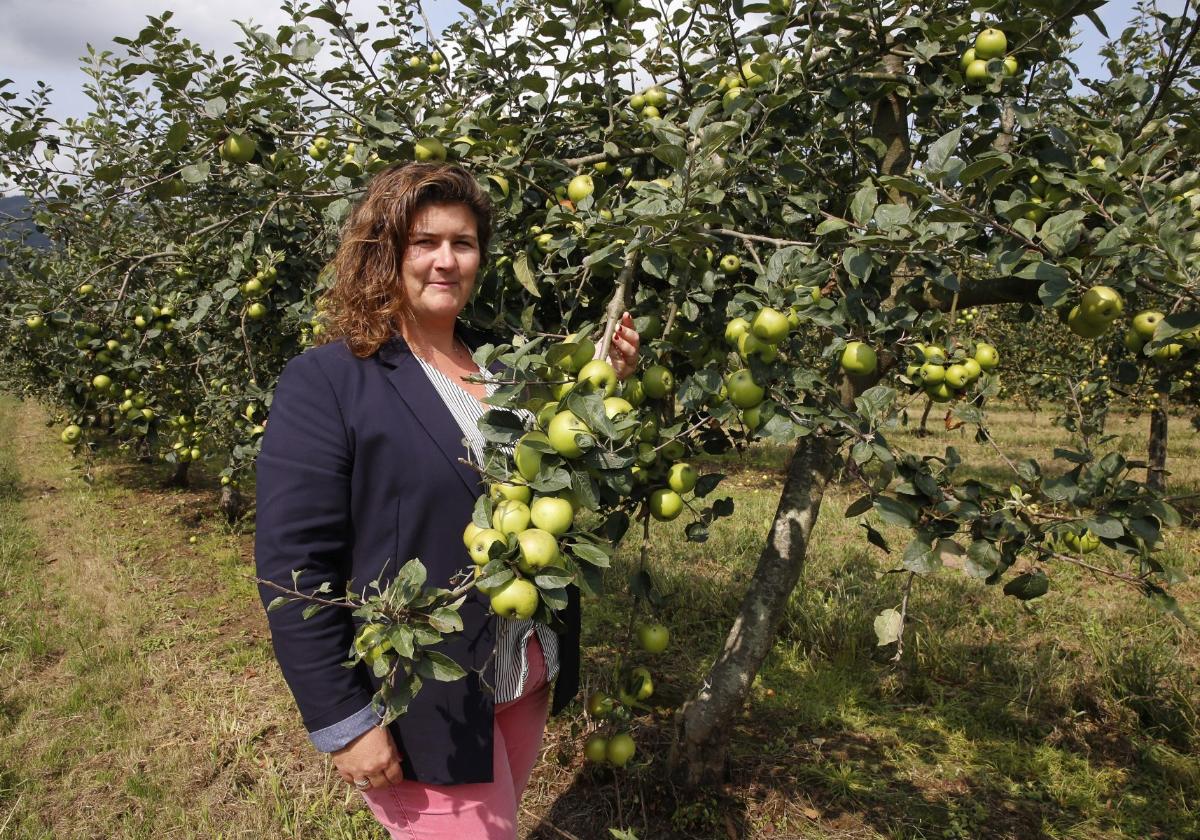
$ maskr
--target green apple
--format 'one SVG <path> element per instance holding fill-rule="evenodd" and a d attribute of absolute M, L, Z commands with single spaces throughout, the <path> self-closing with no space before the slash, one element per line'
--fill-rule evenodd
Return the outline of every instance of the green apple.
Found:
<path fill-rule="evenodd" d="M 505 534 L 516 534 L 528 528 L 530 523 L 530 509 L 524 502 L 513 500 L 505 500 L 497 504 L 493 511 L 492 522 L 493 528 Z"/>
<path fill-rule="evenodd" d="M 982 373 L 982 367 L 974 358 L 968 357 L 960 364 L 968 371 L 968 384 L 976 381 Z"/>
<path fill-rule="evenodd" d="M 955 389 L 961 389 L 967 385 L 969 381 L 969 373 L 966 367 L 961 364 L 951 364 L 945 371 L 945 382 L 951 387 Z"/>
<path fill-rule="evenodd" d="M 505 499 L 518 501 L 528 504 L 532 497 L 532 490 L 528 485 L 512 482 L 496 482 L 489 487 L 489 494 L 493 500 L 501 500 Z"/>
<path fill-rule="evenodd" d="M 658 459 L 658 451 L 656 447 L 653 443 L 639 442 L 637 446 L 637 460 L 640 465 L 648 467 L 656 463 Z"/>
<path fill-rule="evenodd" d="M 235 163 L 246 163 L 252 159 L 256 150 L 256 142 L 254 138 L 247 135 L 235 133 L 228 136 L 223 142 L 220 148 L 220 157 L 227 161 Z"/>
<path fill-rule="evenodd" d="M 1067 322 L 1069 329 L 1074 333 L 1082 338 L 1093 339 L 1102 335 L 1108 331 L 1111 321 L 1093 321 L 1087 318 L 1081 313 L 1079 305 L 1075 305 L 1069 312 Z"/>
<path fill-rule="evenodd" d="M 551 421 L 547 430 L 547 436 L 553 449 L 565 458 L 576 458 L 583 454 L 585 447 L 580 445 L 579 438 L 585 438 L 589 445 L 592 440 L 591 431 L 584 422 L 577 417 L 573 412 L 565 410 L 557 413 Z"/>
<path fill-rule="evenodd" d="M 966 50 L 962 55 L 960 59 L 960 71 L 965 72 L 968 66 L 977 59 L 976 50 L 972 47 Z"/>
<path fill-rule="evenodd" d="M 765 390 L 755 382 L 749 369 L 741 369 L 728 375 L 725 382 L 730 402 L 735 406 L 743 410 L 756 408 L 765 398 Z"/>
<path fill-rule="evenodd" d="M 970 63 L 967 67 L 964 74 L 967 82 L 972 85 L 981 85 L 985 84 L 991 80 L 991 74 L 988 69 L 986 61 L 977 58 Z"/>
<path fill-rule="evenodd" d="M 1169 361 L 1175 359 L 1183 352 L 1183 348 L 1182 344 L 1176 343 L 1170 343 L 1160 347 L 1151 354 L 1156 361 L 1163 362 Z"/>
<path fill-rule="evenodd" d="M 78 443 L 82 436 L 82 430 L 80 426 L 72 424 L 64 428 L 61 434 L 61 441 L 66 444 L 71 445 Z"/>
<path fill-rule="evenodd" d="M 514 450 L 514 461 L 519 475 L 527 481 L 533 480 L 537 475 L 541 467 L 543 452 L 533 447 L 531 443 L 538 443 L 549 445 L 549 438 L 541 431 L 530 431 L 519 440 Z"/>
<path fill-rule="evenodd" d="M 668 99 L 668 95 L 665 89 L 657 85 L 648 88 L 644 93 L 645 100 L 648 105 L 661 109 L 666 106 Z"/>
<path fill-rule="evenodd" d="M 463 532 L 463 542 L 465 547 L 469 550 L 476 536 L 485 529 L 479 527 L 473 522 L 469 522 Z"/>
<path fill-rule="evenodd" d="M 596 764 L 604 764 L 607 760 L 607 750 L 608 740 L 604 737 L 598 734 L 593 734 L 585 741 L 584 752 L 585 758 L 588 762 Z"/>
<path fill-rule="evenodd" d="M 1008 48 L 1007 38 L 1003 32 L 994 28 L 987 28 L 977 35 L 974 46 L 976 57 L 985 61 L 995 58 L 1000 58 L 1004 56 Z"/>
<path fill-rule="evenodd" d="M 731 275 L 739 271 L 741 266 L 741 260 L 736 254 L 726 254 L 721 259 L 719 264 L 721 271 L 727 275 Z"/>
<path fill-rule="evenodd" d="M 630 95 L 629 103 L 631 110 L 640 112 L 644 109 L 647 103 L 644 95 L 640 93 Z"/>
<path fill-rule="evenodd" d="M 763 422 L 761 405 L 741 411 L 741 419 L 744 425 L 751 431 L 758 429 Z"/>
<path fill-rule="evenodd" d="M 569 199 L 576 204 L 593 194 L 595 188 L 593 179 L 588 175 L 582 174 L 574 177 L 569 183 L 567 189 L 567 194 Z"/>
<path fill-rule="evenodd" d="M 1123 339 L 1124 346 L 1130 351 L 1136 354 L 1140 354 L 1147 340 L 1140 335 L 1135 329 L 1131 327 L 1126 332 Z"/>
<path fill-rule="evenodd" d="M 553 234 L 547 232 L 536 235 L 535 243 L 538 249 L 543 253 L 549 253 L 554 250 L 553 245 Z"/>
<path fill-rule="evenodd" d="M 1147 310 L 1139 313 L 1133 318 L 1131 328 L 1144 342 L 1149 340 L 1153 337 L 1158 324 L 1166 316 L 1159 311 Z"/>
<path fill-rule="evenodd" d="M 435 138 L 423 138 L 416 141 L 414 145 L 414 156 L 417 161 L 425 162 L 432 161 L 445 161 L 447 156 L 447 151 L 443 143 L 439 140 Z"/>
<path fill-rule="evenodd" d="M 728 322 L 724 335 L 726 343 L 732 347 L 736 348 L 741 337 L 747 333 L 751 328 L 750 323 L 744 317 L 736 317 Z"/>
<path fill-rule="evenodd" d="M 1090 163 L 1091 168 L 1101 171 L 1106 171 L 1106 161 L 1104 157 L 1100 155 L 1096 155 L 1091 158 Z"/>
<path fill-rule="evenodd" d="M 112 385 L 112 378 L 104 374 L 98 374 L 92 380 L 92 386 L 95 390 L 102 391 L 108 390 Z"/>
<path fill-rule="evenodd" d="M 634 406 L 624 398 L 615 396 L 604 399 L 603 403 L 606 417 L 611 420 L 634 411 Z"/>
<path fill-rule="evenodd" d="M 697 483 L 699 475 L 696 469 L 687 463 L 677 463 L 672 465 L 668 473 L 667 483 L 670 488 L 681 495 L 691 492 Z"/>
<path fill-rule="evenodd" d="M 663 624 L 656 623 L 642 624 L 637 628 L 637 636 L 640 647 L 645 651 L 652 654 L 658 654 L 663 652 L 668 648 L 670 636 L 669 631 Z"/>
<path fill-rule="evenodd" d="M 648 502 L 648 507 L 651 515 L 658 521 L 669 521 L 678 517 L 683 510 L 684 504 L 682 497 L 676 492 L 668 488 L 659 488 L 651 493 Z"/>
<path fill-rule="evenodd" d="M 998 353 L 994 346 L 984 342 L 980 342 L 975 345 L 974 359 L 979 366 L 984 371 L 990 371 L 995 369 L 999 363 L 999 358 Z"/>
<path fill-rule="evenodd" d="M 641 109 L 641 117 L 645 119 L 658 119 L 661 115 L 659 109 L 655 106 L 647 105 Z"/>
<path fill-rule="evenodd" d="M 594 691 L 587 697 L 586 708 L 588 715 L 594 718 L 600 718 L 607 717 L 613 710 L 615 706 L 615 701 L 613 697 L 602 691 Z"/>
<path fill-rule="evenodd" d="M 549 425 L 558 412 L 558 401 L 553 401 L 546 404 L 538 410 L 536 418 L 538 425 L 544 429 L 548 428 Z"/>
<path fill-rule="evenodd" d="M 642 379 L 642 383 L 646 396 L 652 399 L 665 399 L 674 389 L 674 379 L 671 371 L 660 365 L 653 365 L 645 370 Z"/>
<path fill-rule="evenodd" d="M 534 500 L 530 509 L 532 526 L 555 536 L 560 536 L 568 531 L 572 526 L 575 513 L 571 502 L 566 499 L 552 496 L 541 496 Z"/>
<path fill-rule="evenodd" d="M 659 427 L 657 421 L 652 417 L 645 420 L 639 430 L 638 435 L 638 439 L 643 442 L 650 443 L 654 443 L 658 440 L 659 434 Z"/>
<path fill-rule="evenodd" d="M 1012 56 L 1006 56 L 1003 61 L 1003 71 L 1005 76 L 1009 78 L 1015 78 L 1019 72 L 1019 64 L 1016 58 Z"/>
<path fill-rule="evenodd" d="M 490 599 L 492 609 L 495 614 L 504 618 L 524 620 L 531 618 L 536 611 L 539 599 L 537 586 L 522 578 L 514 577 L 491 592 Z"/>
<path fill-rule="evenodd" d="M 625 398 L 629 403 L 635 407 L 642 405 L 646 397 L 644 387 L 640 378 L 632 376 L 624 381 L 622 392 Z"/>
<path fill-rule="evenodd" d="M 926 395 L 934 402 L 942 403 L 948 401 L 954 397 L 955 393 L 953 389 L 945 381 L 932 385 L 927 384 L 924 388 Z"/>
<path fill-rule="evenodd" d="M 770 307 L 764 307 L 756 315 L 751 325 L 751 332 L 761 340 L 774 344 L 786 337 L 790 327 L 787 316 Z"/>
<path fill-rule="evenodd" d="M 593 359 L 582 366 L 577 376 L 577 381 L 581 384 L 587 385 L 593 390 L 602 391 L 606 397 L 611 397 L 616 391 L 619 381 L 615 369 L 605 360 Z"/>
<path fill-rule="evenodd" d="M 606 760 L 615 767 L 624 767 L 636 752 L 636 744 L 632 737 L 627 733 L 622 732 L 615 735 L 606 743 Z"/>
<path fill-rule="evenodd" d="M 490 549 L 492 545 L 498 542 L 506 546 L 507 542 L 505 534 L 493 528 L 479 530 L 473 539 L 468 549 L 468 553 L 475 565 L 486 566 L 490 559 Z"/>
<path fill-rule="evenodd" d="M 248 317 L 254 320 L 262 319 L 268 312 L 267 306 L 260 302 L 254 302 L 249 305 L 246 310 L 246 313 Z"/>
<path fill-rule="evenodd" d="M 742 359 L 749 360 L 752 356 L 756 356 L 765 363 L 769 363 L 778 357 L 778 348 L 775 344 L 764 341 L 751 331 L 742 335 L 738 341 L 738 352 Z"/>
<path fill-rule="evenodd" d="M 935 345 L 921 346 L 922 354 L 926 362 L 930 362 L 939 365 L 944 365 L 946 360 L 946 354 L 942 347 Z"/>
<path fill-rule="evenodd" d="M 542 569 L 553 566 L 560 556 L 557 541 L 554 535 L 547 531 L 537 528 L 529 528 L 518 533 L 517 538 L 519 549 L 518 568 L 524 573 L 532 576 Z"/>
<path fill-rule="evenodd" d="M 574 333 L 565 339 L 563 345 L 574 345 L 569 356 L 558 362 L 557 367 L 572 373 L 576 373 L 580 371 L 590 362 L 594 359 L 596 348 L 594 342 L 587 338 Z"/>
<path fill-rule="evenodd" d="M 868 345 L 859 341 L 852 341 L 847 344 L 841 356 L 841 369 L 852 376 L 865 376 L 874 373 L 877 367 L 877 357 L 875 351 Z"/>
<path fill-rule="evenodd" d="M 1081 554 L 1086 554 L 1091 553 L 1100 547 L 1100 539 L 1089 529 L 1085 529 L 1083 533 L 1068 532 L 1064 537 L 1065 543 L 1075 552 Z"/>
<path fill-rule="evenodd" d="M 1099 285 L 1091 288 L 1082 296 L 1079 305 L 1080 314 L 1085 318 L 1094 322 L 1113 321 L 1123 313 L 1123 300 L 1120 294 L 1108 286 Z"/>
<path fill-rule="evenodd" d="M 684 457 L 687 453 L 686 445 L 682 440 L 675 438 L 667 442 L 663 445 L 661 451 L 664 458 L 669 461 L 676 461 Z"/>
<path fill-rule="evenodd" d="M 651 673 L 645 666 L 638 666 L 631 669 L 622 681 L 618 691 L 618 695 L 621 702 L 627 705 L 631 705 L 635 702 L 645 700 L 652 696 L 654 687 Z"/>

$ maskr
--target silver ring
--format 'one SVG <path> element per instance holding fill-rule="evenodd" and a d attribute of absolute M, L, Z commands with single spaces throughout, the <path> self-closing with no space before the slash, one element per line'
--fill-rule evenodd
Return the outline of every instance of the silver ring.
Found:
<path fill-rule="evenodd" d="M 355 787 L 360 790 L 364 790 L 370 787 L 371 783 L 368 778 L 364 778 L 358 780 L 353 783 Z"/>

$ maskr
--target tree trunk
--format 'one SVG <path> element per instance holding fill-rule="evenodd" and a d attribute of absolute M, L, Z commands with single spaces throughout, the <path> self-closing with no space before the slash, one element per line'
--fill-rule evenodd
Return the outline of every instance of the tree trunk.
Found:
<path fill-rule="evenodd" d="M 229 523 L 234 523 L 243 515 L 245 508 L 245 502 L 239 490 L 228 485 L 221 487 L 220 509 Z"/>
<path fill-rule="evenodd" d="M 185 488 L 189 486 L 188 472 L 190 466 L 190 462 L 176 462 L 173 473 L 166 483 L 168 487 L 172 487 Z"/>
<path fill-rule="evenodd" d="M 792 458 L 769 539 L 763 549 L 753 577 L 721 653 L 714 662 L 699 691 L 677 711 L 675 740 L 669 757 L 673 771 L 684 764 L 684 783 L 689 786 L 718 783 L 725 776 L 725 758 L 732 721 L 743 706 L 752 682 L 773 644 L 789 598 L 799 581 L 804 565 L 810 536 L 817 519 L 824 491 L 836 471 L 836 442 L 824 436 L 812 435 L 801 439 Z"/>
<path fill-rule="evenodd" d="M 1147 485 L 1150 489 L 1160 493 L 1165 491 L 1168 429 L 1169 383 L 1160 382 L 1158 388 L 1159 397 L 1156 405 L 1152 411 L 1148 451 L 1149 457 L 1147 472 Z"/>

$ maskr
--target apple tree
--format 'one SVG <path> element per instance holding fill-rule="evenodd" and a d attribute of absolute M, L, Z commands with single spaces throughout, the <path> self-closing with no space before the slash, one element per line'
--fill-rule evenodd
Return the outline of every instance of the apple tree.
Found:
<path fill-rule="evenodd" d="M 425 649 L 456 628 L 454 607 L 474 586 L 491 593 L 497 613 L 552 618 L 568 582 L 600 592 L 612 547 L 631 529 L 686 516 L 686 537 L 703 543 L 713 519 L 737 513 L 719 493 L 720 475 L 696 476 L 693 459 L 764 439 L 793 447 L 776 513 L 742 604 L 706 678 L 678 712 L 674 763 L 692 784 L 721 778 L 727 736 L 798 584 L 826 488 L 844 478 L 863 489 L 848 510 L 909 588 L 953 559 L 968 574 L 1022 600 L 1052 595 L 1055 568 L 1074 564 L 1178 612 L 1169 590 L 1180 574 L 1157 559 L 1164 529 L 1181 521 L 1165 498 L 1165 414 L 1149 468 L 1106 450 L 1091 425 L 1047 462 L 1005 459 L 1011 473 L 998 485 L 964 477 L 955 448 L 933 457 L 905 451 L 893 438 L 901 416 L 929 400 L 990 443 L 985 402 L 1018 375 L 988 308 L 1017 303 L 1095 363 L 1144 311 L 1162 312 L 1109 379 L 1171 381 L 1200 358 L 1197 226 L 1197 18 L 1157 16 L 1161 34 L 1130 28 L 1106 49 L 1114 78 L 1077 95 L 1067 51 L 1074 21 L 1100 5 L 845 3 L 468 2 L 460 20 L 432 40 L 416 4 L 388 3 L 377 25 L 356 21 L 342 3 L 286 3 L 293 22 L 272 33 L 248 27 L 238 55 L 216 59 L 159 17 L 120 44 L 126 54 L 89 53 L 93 114 L 58 125 L 47 118 L 45 90 L 23 100 L 0 87 L 6 125 L 0 172 L 33 200 L 34 219 L 55 247 L 6 243 L 5 359 L 23 391 L 50 400 L 75 429 L 63 439 L 82 450 L 105 433 L 178 464 L 215 458 L 231 493 L 252 462 L 282 364 L 323 333 L 319 298 L 340 227 L 370 174 L 399 161 L 451 159 L 471 167 L 497 206 L 495 249 L 467 317 L 497 337 L 477 358 L 506 366 L 484 430 L 493 447 L 480 469 L 489 484 L 465 536 L 477 568 L 461 580 L 428 582 L 419 564 L 407 564 L 392 588 L 353 603 L 369 618 L 353 656 L 394 681 L 384 705 L 397 715 L 424 679 L 454 678 L 455 669 Z M 618 393 L 605 370 L 586 363 L 603 355 L 622 310 L 634 310 L 645 342 L 645 370 Z M 907 599 L 875 620 L 880 641 L 902 655 Z M 615 702 L 635 710 L 649 675 L 630 673 Z M 327 593 L 306 592 L 300 575 L 282 597 L 329 599 L 311 608 L 339 607 Z M 908 543 L 893 554 L 877 522 L 904 527 Z M 630 758 L 620 732 L 604 748 L 614 765 Z M 1111 560 L 1084 558 L 1102 544 Z"/>

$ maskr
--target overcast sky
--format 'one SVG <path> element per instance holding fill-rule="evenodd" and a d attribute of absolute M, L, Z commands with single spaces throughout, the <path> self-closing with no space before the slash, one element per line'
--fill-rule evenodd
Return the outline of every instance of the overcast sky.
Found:
<path fill-rule="evenodd" d="M 253 5 L 243 0 L 190 0 L 186 4 L 167 0 L 0 0 L 0 78 L 11 78 L 15 84 L 9 89 L 22 94 L 32 91 L 38 79 L 54 88 L 52 115 L 59 119 L 86 114 L 90 102 L 80 91 L 85 78 L 79 68 L 79 58 L 86 53 L 85 45 L 124 50 L 110 41 L 114 35 L 132 37 L 142 28 L 148 15 L 158 15 L 171 4 L 177 8 L 171 22 L 193 40 L 225 56 L 242 34 L 232 20 L 248 18 L 271 32 L 284 21 L 284 15 L 272 6 L 272 0 Z M 1091 24 L 1084 19 L 1081 33 L 1082 45 L 1074 57 L 1084 77 L 1107 78 L 1097 52 L 1103 40 Z M 1114 0 L 1098 11 L 1112 36 L 1116 36 L 1133 15 L 1133 0 Z M 426 6 L 433 26 L 440 29 L 459 16 L 457 0 L 428 0 Z M 355 15 L 370 20 L 378 16 L 376 0 L 354 0 L 351 8 Z M 1160 0 L 1160 7 L 1176 15 L 1182 9 L 1184 0 Z M 314 21 L 318 30 L 325 25 Z"/>

